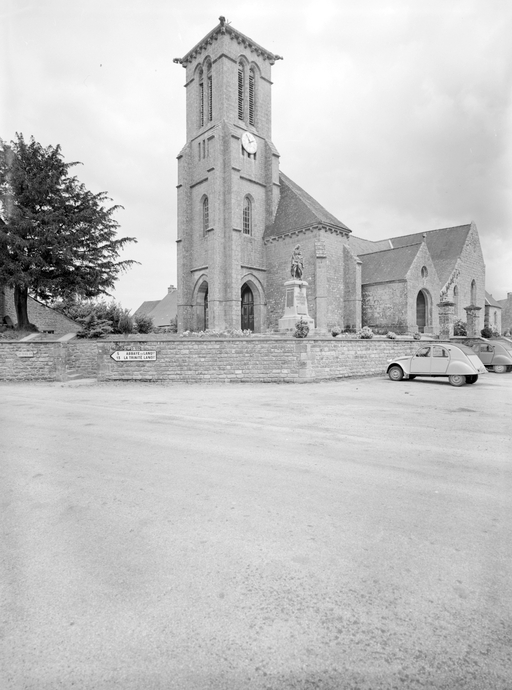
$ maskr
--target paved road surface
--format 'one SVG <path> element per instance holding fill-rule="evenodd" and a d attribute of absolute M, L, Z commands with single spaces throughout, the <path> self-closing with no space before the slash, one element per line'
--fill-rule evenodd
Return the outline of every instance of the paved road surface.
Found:
<path fill-rule="evenodd" d="M 163 386 L 151 384 L 0 384 L 1 588 L 0 687 L 19 690 L 208 690 L 501 689 L 512 689 L 512 480 L 511 463 L 512 375 L 488 374 L 475 385 L 456 389 L 444 381 L 415 380 L 396 383 L 382 377 L 304 385 Z"/>

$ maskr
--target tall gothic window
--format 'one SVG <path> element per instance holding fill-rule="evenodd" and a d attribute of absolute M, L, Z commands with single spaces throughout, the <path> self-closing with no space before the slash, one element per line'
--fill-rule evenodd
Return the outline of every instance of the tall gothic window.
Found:
<path fill-rule="evenodd" d="M 455 317 L 459 317 L 459 295 L 458 286 L 454 286 L 453 292 L 454 310 Z"/>
<path fill-rule="evenodd" d="M 203 231 L 203 235 L 206 235 L 209 227 L 209 205 L 208 196 L 204 196 L 202 203 L 202 219 Z"/>
<path fill-rule="evenodd" d="M 201 127 L 205 124 L 204 94 L 204 85 L 203 70 L 201 67 L 198 74 L 199 80 L 198 98 L 199 102 L 199 126 Z"/>
<path fill-rule="evenodd" d="M 240 61 L 238 64 L 238 119 L 244 120 L 244 107 L 245 76 L 244 64 Z"/>
<path fill-rule="evenodd" d="M 254 68 L 251 68 L 249 72 L 249 91 L 248 95 L 249 103 L 249 124 L 255 127 L 255 102 L 256 98 L 255 89 L 255 73 Z"/>
<path fill-rule="evenodd" d="M 471 284 L 471 303 L 472 305 L 476 305 L 477 299 L 477 289 L 476 282 L 474 279 Z"/>
<path fill-rule="evenodd" d="M 252 234 L 252 203 L 250 198 L 246 196 L 244 200 L 243 209 L 243 234 L 250 235 Z"/>
<path fill-rule="evenodd" d="M 210 61 L 207 66 L 207 118 L 208 122 L 212 122 L 213 110 L 213 103 L 212 80 L 212 69 Z"/>

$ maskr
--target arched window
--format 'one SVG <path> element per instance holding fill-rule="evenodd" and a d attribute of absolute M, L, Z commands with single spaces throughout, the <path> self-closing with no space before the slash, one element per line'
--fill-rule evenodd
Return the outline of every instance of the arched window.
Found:
<path fill-rule="evenodd" d="M 454 286 L 453 291 L 454 312 L 455 317 L 458 317 L 459 313 L 459 295 L 458 286 Z"/>
<path fill-rule="evenodd" d="M 238 64 L 238 120 L 244 120 L 244 114 L 245 105 L 244 101 L 245 81 L 245 72 L 244 65 L 241 60 Z"/>
<path fill-rule="evenodd" d="M 249 124 L 255 127 L 255 111 L 256 95 L 255 90 L 256 86 L 255 71 L 252 67 L 249 72 L 249 91 L 248 95 L 249 105 Z"/>
<path fill-rule="evenodd" d="M 207 104 L 206 109 L 207 113 L 207 118 L 208 122 L 212 122 L 213 110 L 213 95 L 212 72 L 212 67 L 210 61 L 207 64 Z"/>
<path fill-rule="evenodd" d="M 477 289 L 476 282 L 474 279 L 471 283 L 471 305 L 476 305 L 477 301 Z"/>
<path fill-rule="evenodd" d="M 208 196 L 204 196 L 202 203 L 202 219 L 203 231 L 203 235 L 206 235 L 209 228 L 209 205 Z"/>
<path fill-rule="evenodd" d="M 421 269 L 421 277 L 425 279 L 428 275 L 428 270 L 426 266 L 423 266 Z"/>
<path fill-rule="evenodd" d="M 201 128 L 204 124 L 205 120 L 204 100 L 205 102 L 204 83 L 204 79 L 203 70 L 200 66 L 198 73 L 198 85 L 199 83 L 198 91 L 199 113 L 199 125 Z"/>
<path fill-rule="evenodd" d="M 252 203 L 250 198 L 247 195 L 244 199 L 243 210 L 243 234 L 252 235 Z"/>

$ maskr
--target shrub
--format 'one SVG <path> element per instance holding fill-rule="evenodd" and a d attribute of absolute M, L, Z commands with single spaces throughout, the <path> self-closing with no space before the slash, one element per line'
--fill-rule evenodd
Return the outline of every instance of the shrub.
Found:
<path fill-rule="evenodd" d="M 421 333 L 419 332 L 415 332 L 413 335 L 413 339 L 416 340 L 421 340 Z"/>
<path fill-rule="evenodd" d="M 341 334 L 342 330 L 341 327 L 337 326 L 334 326 L 331 330 L 331 335 L 334 337 L 336 337 Z"/>
<path fill-rule="evenodd" d="M 295 325 L 296 330 L 293 335 L 296 338 L 306 338 L 309 332 L 309 326 L 307 322 L 301 318 Z"/>
<path fill-rule="evenodd" d="M 492 332 L 492 336 L 495 337 L 499 337 L 500 335 L 500 333 L 498 329 L 494 326 L 491 327 Z"/>
<path fill-rule="evenodd" d="M 111 322 L 105 319 L 98 319 L 95 313 L 93 311 L 85 317 L 80 317 L 76 319 L 82 326 L 82 330 L 77 333 L 77 337 L 80 338 L 96 339 L 104 337 L 112 332 Z"/>
<path fill-rule="evenodd" d="M 374 335 L 372 329 L 366 326 L 357 331 L 357 337 L 361 339 L 372 339 Z"/>
<path fill-rule="evenodd" d="M 481 336 L 485 338 L 492 338 L 493 334 L 492 329 L 488 326 L 484 326 L 484 327 L 481 331 Z"/>
<path fill-rule="evenodd" d="M 118 316 L 114 326 L 114 333 L 128 334 L 133 332 L 133 326 L 134 326 L 132 317 L 130 315 L 128 310 L 123 310 L 118 313 Z"/>
<path fill-rule="evenodd" d="M 152 333 L 154 329 L 154 326 L 152 318 L 146 314 L 140 314 L 134 316 L 134 326 L 135 330 L 139 333 L 144 334 Z"/>
<path fill-rule="evenodd" d="M 396 333 L 389 331 L 386 335 L 387 338 L 390 339 L 396 339 L 397 337 Z"/>
<path fill-rule="evenodd" d="M 467 336 L 467 323 L 463 321 L 460 319 L 454 321 L 454 335 L 457 336 Z"/>

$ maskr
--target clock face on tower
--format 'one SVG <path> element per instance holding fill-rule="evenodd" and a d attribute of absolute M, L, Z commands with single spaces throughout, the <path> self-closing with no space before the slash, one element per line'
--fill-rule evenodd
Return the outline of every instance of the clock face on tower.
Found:
<path fill-rule="evenodd" d="M 257 142 L 255 138 L 252 134 L 248 132 L 244 132 L 241 139 L 243 148 L 247 153 L 252 154 L 256 153 L 257 149 Z"/>

